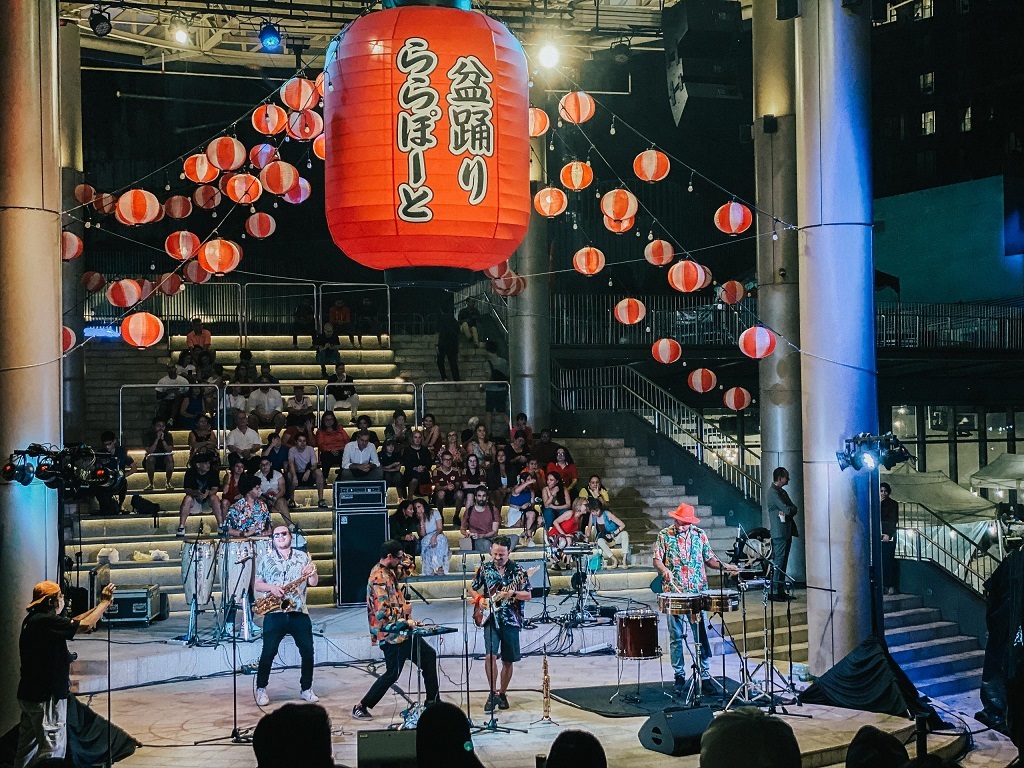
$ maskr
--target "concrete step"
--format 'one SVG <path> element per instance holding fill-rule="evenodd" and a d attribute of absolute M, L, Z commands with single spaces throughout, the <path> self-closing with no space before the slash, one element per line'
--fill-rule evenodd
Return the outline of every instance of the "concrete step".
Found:
<path fill-rule="evenodd" d="M 916 682 L 923 680 L 933 679 L 950 674 L 975 670 L 981 671 L 984 661 L 985 651 L 981 648 L 960 653 L 923 659 L 903 664 L 900 666 L 911 680 Z"/>
<path fill-rule="evenodd" d="M 661 475 L 660 467 L 646 465 L 646 460 L 633 459 L 630 463 L 615 465 L 607 464 L 603 465 L 582 463 L 577 460 L 576 464 L 580 475 L 584 477 L 595 474 L 601 475 L 606 487 L 610 487 L 607 481 L 612 479 L 621 478 L 631 480 L 637 483 L 651 483 L 652 479 Z"/>
<path fill-rule="evenodd" d="M 910 594 L 897 594 L 893 595 L 884 595 L 883 608 L 886 613 L 895 612 L 914 609 L 923 607 L 923 598 L 919 596 Z"/>
<path fill-rule="evenodd" d="M 963 671 L 916 682 L 917 689 L 922 696 L 935 697 L 946 696 L 971 691 L 975 691 L 980 687 L 982 679 L 982 672 L 980 666 L 978 669 Z"/>
<path fill-rule="evenodd" d="M 579 443 L 580 438 L 572 438 L 563 441 L 570 446 L 575 461 L 600 466 L 604 466 L 606 462 L 622 459 L 629 461 L 636 459 L 635 449 L 622 447 L 616 448 L 603 448 L 599 449 L 589 448 Z"/>
<path fill-rule="evenodd" d="M 293 350 L 292 337 L 288 335 L 258 335 L 254 334 L 247 337 L 245 347 L 253 351 L 255 356 L 257 350 Z M 240 346 L 238 336 L 220 335 L 213 335 L 211 347 L 215 350 L 237 350 Z M 362 336 L 362 347 L 364 351 L 372 350 L 389 349 L 389 341 L 386 333 L 383 338 L 383 347 L 379 346 L 375 336 L 366 335 Z M 306 350 L 312 346 L 312 338 L 308 335 L 298 335 L 297 340 L 297 349 Z M 185 347 L 184 336 L 172 336 L 170 342 L 171 348 L 177 350 Z M 353 349 L 346 335 L 340 338 L 342 350 Z"/>
<path fill-rule="evenodd" d="M 926 640 L 900 645 L 893 643 L 889 644 L 890 653 L 895 661 L 902 666 L 906 663 L 943 656 L 953 655 L 978 649 L 978 638 L 966 635 L 956 634 L 932 640 Z"/>
<path fill-rule="evenodd" d="M 936 640 L 956 635 L 960 631 L 957 622 L 935 621 L 928 623 L 897 627 L 886 630 L 886 637 L 888 642 L 894 645 L 901 646 L 931 640 Z"/>
<path fill-rule="evenodd" d="M 934 608 L 915 608 L 902 611 L 885 612 L 884 625 L 887 632 L 892 629 L 941 621 L 941 610 Z"/>

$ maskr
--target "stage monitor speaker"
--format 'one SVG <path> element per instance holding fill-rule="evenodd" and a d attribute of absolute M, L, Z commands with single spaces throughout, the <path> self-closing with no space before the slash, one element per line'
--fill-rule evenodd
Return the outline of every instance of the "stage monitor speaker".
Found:
<path fill-rule="evenodd" d="M 545 589 L 550 593 L 550 578 L 545 572 L 545 564 L 543 559 L 533 559 L 531 560 L 523 560 L 517 561 L 519 566 L 527 573 L 531 588 L 531 593 L 532 597 L 543 597 Z M 536 569 L 531 575 L 530 570 Z"/>
<path fill-rule="evenodd" d="M 416 754 L 416 730 L 365 730 L 357 732 L 357 768 L 413 768 L 417 765 Z"/>
<path fill-rule="evenodd" d="M 389 522 L 386 508 L 373 511 L 355 512 L 337 511 L 335 529 L 335 569 L 338 606 L 365 604 L 366 598 L 367 581 L 370 571 L 379 560 L 380 545 L 389 538 Z"/>
<path fill-rule="evenodd" d="M 681 0 L 674 5 L 665 7 L 662 13 L 663 39 L 666 53 L 678 51 L 681 56 L 717 56 L 734 45 L 742 30 L 741 4 L 732 0 Z"/>
<path fill-rule="evenodd" d="M 715 717 L 710 707 L 698 707 L 693 709 L 677 708 L 670 708 L 652 715 L 641 727 L 638 733 L 639 743 L 646 749 L 677 757 L 698 754 L 700 750 L 701 736 Z"/>

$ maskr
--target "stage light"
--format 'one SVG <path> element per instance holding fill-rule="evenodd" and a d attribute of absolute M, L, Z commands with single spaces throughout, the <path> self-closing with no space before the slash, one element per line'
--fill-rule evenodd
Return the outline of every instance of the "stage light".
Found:
<path fill-rule="evenodd" d="M 544 67 L 549 69 L 557 66 L 560 59 L 560 54 L 558 48 L 551 44 L 546 44 L 539 49 L 538 56 L 540 64 Z"/>
<path fill-rule="evenodd" d="M 277 50 L 281 44 L 281 33 L 277 26 L 270 22 L 265 22 L 259 32 L 259 39 L 264 50 L 273 51 Z"/>
<path fill-rule="evenodd" d="M 170 20 L 168 27 L 168 32 L 173 39 L 180 44 L 186 44 L 190 42 L 189 29 L 189 22 L 179 13 L 175 13 Z"/>
<path fill-rule="evenodd" d="M 612 46 L 610 50 L 614 62 L 621 65 L 628 64 L 631 58 L 631 51 L 629 45 L 623 41 Z"/>
<path fill-rule="evenodd" d="M 860 454 L 860 459 L 861 468 L 869 470 L 869 471 L 875 469 L 878 465 L 877 457 L 871 451 L 862 451 Z"/>
<path fill-rule="evenodd" d="M 13 455 L 8 461 L 0 470 L 0 478 L 5 482 L 10 482 L 14 480 L 15 474 L 17 469 Z"/>
<path fill-rule="evenodd" d="M 888 470 L 903 462 L 916 461 L 907 448 L 890 432 L 880 436 L 861 433 L 845 441 L 845 450 L 836 453 L 841 472 L 851 467 L 856 471 L 863 469 L 872 471 L 881 466 Z"/>
<path fill-rule="evenodd" d="M 109 14 L 97 6 L 90 14 L 88 21 L 90 26 L 97 37 L 103 37 L 109 34 L 112 30 L 112 24 Z"/>

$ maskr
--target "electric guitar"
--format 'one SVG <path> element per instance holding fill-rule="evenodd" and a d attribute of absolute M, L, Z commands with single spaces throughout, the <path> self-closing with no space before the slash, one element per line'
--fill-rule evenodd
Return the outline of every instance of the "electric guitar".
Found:
<path fill-rule="evenodd" d="M 506 601 L 496 601 L 491 597 L 485 579 L 485 595 L 481 596 L 474 604 L 473 613 L 474 622 L 478 627 L 482 627 L 495 615 L 495 611 L 503 605 Z M 527 580 L 540 570 L 541 566 L 537 566 L 527 570 Z"/>

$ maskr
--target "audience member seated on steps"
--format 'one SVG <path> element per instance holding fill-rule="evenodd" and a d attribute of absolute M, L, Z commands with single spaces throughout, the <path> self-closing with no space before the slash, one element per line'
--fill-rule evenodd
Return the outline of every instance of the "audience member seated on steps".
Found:
<path fill-rule="evenodd" d="M 321 376 L 326 377 L 327 373 L 326 366 L 329 364 L 333 366 L 341 362 L 340 355 L 340 340 L 336 331 L 331 323 L 325 323 L 321 332 L 314 337 L 314 345 L 316 349 L 316 362 L 320 365 Z"/>
<path fill-rule="evenodd" d="M 288 427 L 282 434 L 282 440 L 284 445 L 289 448 L 293 447 L 296 443 L 296 439 L 300 434 L 305 436 L 307 445 L 315 448 L 319 445 L 316 438 L 315 421 L 315 414 L 308 414 L 300 425 Z"/>
<path fill-rule="evenodd" d="M 802 761 L 801 752 L 791 727 L 779 718 L 767 715 L 760 710 L 752 707 L 744 707 L 721 713 L 715 717 L 702 736 L 700 742 L 700 768 L 736 768 L 740 766 L 756 766 L 760 768 L 801 768 Z"/>
<path fill-rule="evenodd" d="M 563 550 L 583 538 L 589 507 L 586 501 L 576 499 L 571 508 L 555 519 L 554 523 L 547 531 L 547 538 L 548 544 L 551 549 L 551 557 L 553 568 L 567 569 L 572 566 L 572 561 L 564 554 Z"/>
<path fill-rule="evenodd" d="M 411 500 L 404 500 L 398 506 L 396 512 L 391 515 L 389 523 L 391 537 L 400 543 L 405 553 L 413 558 L 420 554 L 421 545 L 420 541 L 425 532 L 423 519 L 417 508 Z"/>
<path fill-rule="evenodd" d="M 416 768 L 485 768 L 474 752 L 469 722 L 460 708 L 452 703 L 440 701 L 424 709 L 416 730 Z"/>
<path fill-rule="evenodd" d="M 293 533 L 295 532 L 295 526 L 291 517 L 286 500 L 287 492 L 284 474 L 272 467 L 269 458 L 261 457 L 260 468 L 254 475 L 260 482 L 262 500 L 267 504 L 268 508 L 280 515 Z"/>
<path fill-rule="evenodd" d="M 267 444 L 261 449 L 261 458 L 265 458 L 269 460 L 273 469 L 284 474 L 287 469 L 287 463 L 289 446 L 284 445 L 282 436 L 277 432 L 273 432 L 268 437 Z"/>
<path fill-rule="evenodd" d="M 121 512 L 130 513 L 123 510 L 124 501 L 127 494 L 127 477 L 136 471 L 135 461 L 128 454 L 125 448 L 118 444 L 116 435 L 113 431 L 107 430 L 102 433 L 100 437 L 103 453 L 98 453 L 97 460 L 100 465 L 123 475 L 115 486 L 110 488 L 94 488 L 94 495 L 99 506 L 98 514 L 109 515 L 115 515 Z"/>
<path fill-rule="evenodd" d="M 475 299 L 469 298 L 466 303 L 466 306 L 458 313 L 458 320 L 460 324 L 460 328 L 465 338 L 476 346 L 480 347 L 478 325 L 481 315 L 477 307 Z"/>
<path fill-rule="evenodd" d="M 244 348 L 239 351 L 239 361 L 235 368 L 233 380 L 239 383 L 252 383 L 256 382 L 258 375 L 257 367 L 251 350 Z"/>
<path fill-rule="evenodd" d="M 340 474 L 344 449 L 345 445 L 350 441 L 350 437 L 345 429 L 339 425 L 336 416 L 332 411 L 328 410 L 321 416 L 319 428 L 316 432 L 316 445 L 318 449 L 320 466 L 323 472 L 325 482 L 329 482 L 331 469 L 336 468 Z"/>
<path fill-rule="evenodd" d="M 432 503 L 438 510 L 443 510 L 445 506 L 454 506 L 457 518 L 464 499 L 464 494 L 460 486 L 460 474 L 458 469 L 454 467 L 451 454 L 447 451 L 443 451 L 440 455 L 438 464 L 433 470 L 431 478 L 433 489 Z"/>
<path fill-rule="evenodd" d="M 448 542 L 443 530 L 443 515 L 439 509 L 430 509 L 422 499 L 416 499 L 412 501 L 417 511 L 417 516 L 421 521 L 421 575 L 447 575 L 449 571 L 449 564 L 450 554 Z"/>
<path fill-rule="evenodd" d="M 546 470 L 548 474 L 557 471 L 561 478 L 563 486 L 570 500 L 575 495 L 574 491 L 578 483 L 578 472 L 575 464 L 568 450 L 563 447 L 556 449 L 555 457 L 555 461 L 548 464 Z"/>
<path fill-rule="evenodd" d="M 290 507 L 296 507 L 295 490 L 299 488 L 305 488 L 316 487 L 318 496 L 318 508 L 328 508 L 324 498 L 324 475 L 317 461 L 315 449 L 307 444 L 306 435 L 300 434 L 296 438 L 295 445 L 290 448 L 288 463 L 288 480 L 290 487 Z"/>
<path fill-rule="evenodd" d="M 454 381 L 460 381 L 461 377 L 458 362 L 460 330 L 458 321 L 454 318 L 453 308 L 447 307 L 441 310 L 438 326 L 438 334 L 436 344 L 436 364 L 442 381 L 448 380 L 445 368 L 446 359 Z"/>
<path fill-rule="evenodd" d="M 386 438 L 378 453 L 378 458 L 385 482 L 388 488 L 395 488 L 399 501 L 404 500 L 406 494 L 403 480 L 402 465 L 402 456 L 398 451 L 393 438 Z"/>
<path fill-rule="evenodd" d="M 218 401 L 219 397 L 219 389 L 225 382 L 224 366 L 220 364 L 214 364 L 211 372 L 202 379 L 205 408 L 207 413 L 213 415 L 218 412 L 219 405 Z"/>
<path fill-rule="evenodd" d="M 403 480 L 408 496 L 416 496 L 429 495 L 432 489 L 430 483 L 430 471 L 432 464 L 432 456 L 430 452 L 422 443 L 423 432 L 421 427 L 414 427 L 411 431 L 410 443 L 403 453 L 403 461 L 404 471 Z"/>
<path fill-rule="evenodd" d="M 345 365 L 340 362 L 335 365 L 334 373 L 327 380 L 326 394 L 327 398 L 327 409 L 333 411 L 340 409 L 349 409 L 350 424 L 356 424 L 358 419 L 359 397 L 356 391 L 353 378 L 346 373 Z"/>
<path fill-rule="evenodd" d="M 554 521 L 570 508 L 570 498 L 564 487 L 561 477 L 558 472 L 548 472 L 545 478 L 545 483 L 541 493 L 543 518 L 545 527 L 550 528 Z"/>
<path fill-rule="evenodd" d="M 220 484 L 221 490 L 221 501 L 222 507 L 228 507 L 240 498 L 241 494 L 239 486 L 239 481 L 245 472 L 247 467 L 241 460 L 237 460 L 229 465 L 229 470 L 224 476 Z"/>
<path fill-rule="evenodd" d="M 623 554 L 621 565 L 624 569 L 629 567 L 629 535 L 622 521 L 609 510 L 605 509 L 598 499 L 591 499 L 587 502 L 589 513 L 589 519 L 587 525 L 587 535 L 594 540 L 606 560 L 610 561 L 610 568 L 619 568 L 619 561 L 613 556 L 612 547 L 621 547 Z"/>
<path fill-rule="evenodd" d="M 354 338 L 351 334 L 352 327 L 351 318 L 351 312 L 343 298 L 337 298 L 328 310 L 328 321 L 339 335 L 349 335 L 350 343 L 354 349 L 355 343 Z"/>
<path fill-rule="evenodd" d="M 334 768 L 331 727 L 331 721 L 325 709 L 321 705 L 287 703 L 263 716 L 253 731 L 252 742 L 258 768 Z"/>
<path fill-rule="evenodd" d="M 466 458 L 466 466 L 459 480 L 459 486 L 464 500 L 462 509 L 457 506 L 453 523 L 459 525 L 462 518 L 462 512 L 473 502 L 477 488 L 486 485 L 486 474 L 480 467 L 479 460 L 475 454 L 469 454 Z"/>
<path fill-rule="evenodd" d="M 356 431 L 367 431 L 370 443 L 375 447 L 375 449 L 380 447 L 380 440 L 374 431 L 371 430 L 373 423 L 371 418 L 367 415 L 360 415 L 356 421 Z"/>
<path fill-rule="evenodd" d="M 242 412 L 235 415 L 236 427 L 227 435 L 226 444 L 229 452 L 228 461 L 229 466 L 233 465 L 237 460 L 241 460 L 249 471 L 255 471 L 259 465 L 259 456 L 264 446 L 257 430 L 249 427 L 247 414 Z"/>
<path fill-rule="evenodd" d="M 215 353 L 212 347 L 212 336 L 209 330 L 205 328 L 201 318 L 196 317 L 192 319 L 190 332 L 186 336 L 186 347 L 194 353 L 205 352 L 211 355 L 211 360 Z"/>
<path fill-rule="evenodd" d="M 287 412 L 287 421 L 288 426 L 296 426 L 302 424 L 307 418 L 311 416 L 315 418 L 315 412 L 316 404 L 314 398 L 308 397 L 305 392 L 305 388 L 302 385 L 294 387 L 292 396 L 288 398 L 285 404 L 285 409 Z"/>
<path fill-rule="evenodd" d="M 489 553 L 492 541 L 497 536 L 500 525 L 500 511 L 489 503 L 489 493 L 486 485 L 481 485 L 476 490 L 469 506 L 462 518 L 460 528 L 460 549 Z M 513 543 L 513 549 L 518 540 L 518 536 L 511 536 Z"/>
<path fill-rule="evenodd" d="M 588 768 L 607 768 L 608 764 L 604 750 L 599 741 L 593 734 L 581 730 L 567 729 L 559 733 L 550 747 L 544 768 L 577 768 L 581 766 Z"/>
<path fill-rule="evenodd" d="M 271 364 L 265 362 L 260 364 L 259 371 L 259 377 L 260 381 L 266 380 L 274 390 L 280 394 L 281 392 L 280 380 L 272 374 Z"/>
<path fill-rule="evenodd" d="M 293 347 L 298 347 L 298 335 L 305 335 L 314 336 L 316 332 L 315 317 L 315 312 L 313 306 L 312 299 L 307 296 L 301 299 L 294 312 L 292 330 Z"/>
<path fill-rule="evenodd" d="M 533 442 L 533 429 L 528 423 L 528 419 L 527 414 L 521 412 L 516 415 L 513 427 L 513 435 L 517 432 L 522 432 L 525 438 L 527 452 Z"/>
<path fill-rule="evenodd" d="M 261 498 L 261 483 L 254 475 L 244 474 L 240 481 L 241 497 L 226 510 L 226 524 L 230 536 L 235 537 L 266 536 L 271 532 L 269 507 Z"/>
<path fill-rule="evenodd" d="M 205 415 L 205 404 L 202 392 L 202 388 L 198 386 L 194 386 L 189 389 L 188 394 L 184 397 L 179 408 L 179 418 L 176 422 L 178 428 L 191 430 L 195 425 L 197 419 L 201 416 Z"/>
<path fill-rule="evenodd" d="M 884 732 L 873 726 L 866 725 L 859 730 L 848 747 L 845 764 L 846 768 L 902 768 L 909 761 L 909 754 L 902 742 L 891 734 Z"/>
<path fill-rule="evenodd" d="M 250 422 L 254 428 L 269 427 L 279 431 L 285 426 L 284 407 L 283 400 L 279 391 L 273 388 L 268 378 L 261 376 L 259 380 L 260 386 L 249 394 L 247 405 L 250 417 Z"/>
<path fill-rule="evenodd" d="M 376 304 L 371 298 L 365 297 L 355 311 L 353 322 L 358 346 L 361 350 L 363 335 L 375 335 L 378 341 L 378 347 L 383 349 L 382 334 L 383 329 Z"/>
<path fill-rule="evenodd" d="M 248 401 L 248 395 L 251 391 L 251 387 L 246 384 L 231 383 L 225 387 L 224 396 L 224 404 L 227 416 L 230 420 L 240 414 L 244 414 L 248 415 L 249 410 Z"/>
<path fill-rule="evenodd" d="M 190 384 L 187 378 L 178 374 L 175 364 L 169 364 L 166 370 L 166 375 L 158 380 L 155 390 L 155 395 L 157 403 L 155 416 L 166 423 L 171 420 L 180 410 L 181 401 L 188 391 Z"/>
<path fill-rule="evenodd" d="M 400 409 L 396 409 L 389 424 L 385 426 L 384 433 L 385 439 L 389 437 L 394 439 L 398 452 L 403 453 L 409 442 L 409 432 L 404 411 Z"/>
<path fill-rule="evenodd" d="M 545 468 L 551 463 L 555 461 L 557 450 L 564 447 L 552 440 L 552 434 L 550 429 L 543 429 L 540 434 L 540 439 L 533 444 L 530 450 L 531 458 L 535 458 L 538 462 L 539 466 Z"/>
<path fill-rule="evenodd" d="M 154 491 L 154 475 L 158 462 L 165 470 L 165 490 L 170 491 L 174 490 L 172 479 L 174 470 L 174 440 L 163 419 L 158 417 L 151 420 L 151 428 L 143 434 L 142 438 L 145 454 L 143 462 L 149 481 L 146 491 Z"/>
<path fill-rule="evenodd" d="M 175 365 L 176 373 L 194 383 L 198 380 L 198 367 L 193 358 L 191 351 L 186 349 L 179 352 Z"/>
<path fill-rule="evenodd" d="M 205 382 L 208 377 L 214 372 L 214 359 L 211 352 L 193 350 L 192 356 L 197 369 L 197 373 L 195 381 L 199 383 Z"/>
<path fill-rule="evenodd" d="M 432 456 L 437 453 L 441 445 L 441 430 L 436 421 L 435 417 L 432 413 L 428 413 L 423 416 L 422 422 L 423 436 L 423 445 L 430 451 Z"/>
<path fill-rule="evenodd" d="M 461 471 L 464 467 L 464 452 L 457 432 L 451 430 L 446 433 L 444 445 L 437 453 L 439 457 L 441 453 L 446 451 L 451 454 L 453 467 Z"/>
<path fill-rule="evenodd" d="M 384 480 L 376 448 L 370 442 L 370 432 L 361 429 L 345 447 L 342 460 L 342 480 Z"/>
<path fill-rule="evenodd" d="M 503 446 L 497 449 L 494 462 L 487 471 L 487 485 L 490 490 L 490 499 L 492 504 L 500 509 L 509 503 L 511 492 L 517 476 L 511 468 L 507 460 L 508 451 L 507 447 Z"/>
<path fill-rule="evenodd" d="M 216 473 L 211 468 L 210 455 L 201 453 L 193 458 L 192 465 L 185 471 L 184 484 L 184 496 L 180 508 L 180 516 L 177 534 L 179 538 L 184 537 L 186 521 L 191 514 L 207 510 L 213 512 L 219 527 L 223 526 L 224 518 L 220 500 L 217 495 L 219 481 Z"/>
<path fill-rule="evenodd" d="M 587 486 L 580 490 L 578 497 L 586 500 L 595 499 L 599 501 L 605 509 L 610 503 L 610 496 L 608 491 L 603 485 L 600 476 L 593 475 L 589 478 Z"/>
<path fill-rule="evenodd" d="M 530 457 L 526 445 L 526 437 L 522 430 L 516 430 L 513 434 L 510 444 L 506 448 L 509 466 L 509 474 L 513 477 L 517 477 L 519 473 L 525 469 Z"/>
<path fill-rule="evenodd" d="M 212 428 L 209 417 L 205 415 L 201 415 L 196 420 L 196 424 L 190 432 L 188 436 L 189 454 L 189 462 L 193 459 L 195 455 L 201 452 L 205 452 L 216 455 L 217 451 L 217 439 Z M 220 462 L 215 462 L 215 465 Z"/>
<path fill-rule="evenodd" d="M 481 470 L 486 471 L 493 462 L 497 447 L 493 441 L 489 438 L 486 426 L 478 423 L 475 427 L 472 439 L 468 441 L 466 446 L 467 452 L 476 455 L 480 462 Z"/>

